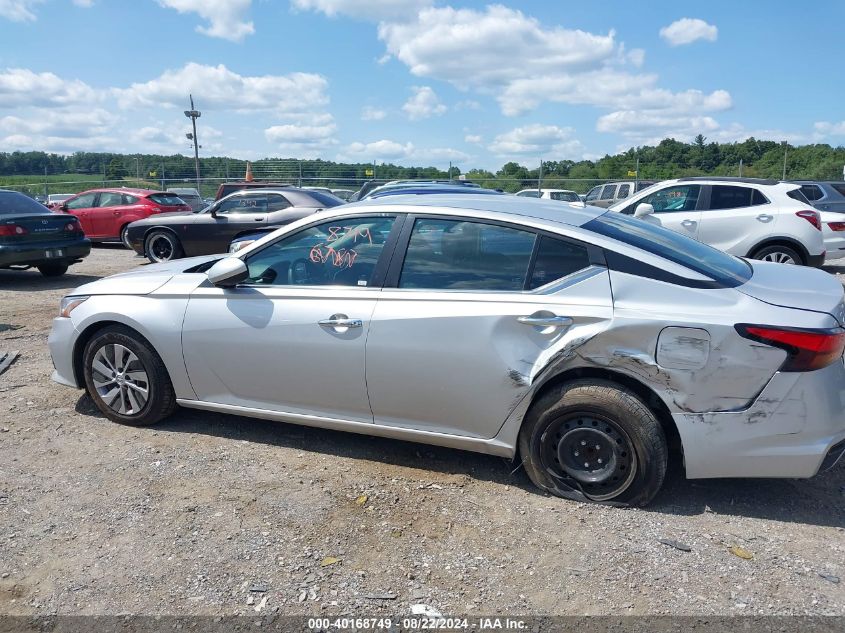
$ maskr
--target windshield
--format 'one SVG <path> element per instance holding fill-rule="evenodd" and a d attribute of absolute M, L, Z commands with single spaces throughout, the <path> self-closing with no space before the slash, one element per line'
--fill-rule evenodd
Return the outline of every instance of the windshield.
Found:
<path fill-rule="evenodd" d="M 735 287 L 744 283 L 752 277 L 753 268 L 746 262 L 695 240 L 647 221 L 626 216 L 616 212 L 610 211 L 584 224 L 582 228 L 616 240 L 656 255 L 699 273 L 727 287 Z"/>
<path fill-rule="evenodd" d="M 0 216 L 6 215 L 27 214 L 47 214 L 51 212 L 40 203 L 25 195 L 17 192 L 9 191 L 0 191 Z"/>

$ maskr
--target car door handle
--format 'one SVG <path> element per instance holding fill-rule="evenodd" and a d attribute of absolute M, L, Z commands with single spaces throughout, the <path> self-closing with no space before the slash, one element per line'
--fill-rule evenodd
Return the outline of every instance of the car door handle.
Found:
<path fill-rule="evenodd" d="M 359 319 L 351 319 L 343 315 L 332 315 L 330 318 L 318 321 L 319 325 L 324 327 L 339 328 L 359 328 L 363 327 L 363 321 Z"/>
<path fill-rule="evenodd" d="M 693 227 L 697 225 L 697 222 L 692 220 L 687 219 L 682 221 L 682 226 L 689 228 Z"/>
<path fill-rule="evenodd" d="M 760 214 L 755 218 L 759 221 L 764 222 L 768 222 L 772 220 L 774 216 L 767 214 Z"/>
<path fill-rule="evenodd" d="M 571 325 L 574 322 L 572 318 L 565 316 L 521 316 L 517 318 L 518 322 L 523 324 L 540 327 L 562 327 Z"/>

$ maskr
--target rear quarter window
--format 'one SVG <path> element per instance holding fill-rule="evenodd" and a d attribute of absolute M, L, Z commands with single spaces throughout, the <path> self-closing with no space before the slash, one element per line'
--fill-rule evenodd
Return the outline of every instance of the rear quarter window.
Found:
<path fill-rule="evenodd" d="M 148 198 L 159 205 L 169 206 L 185 205 L 184 201 L 176 195 L 171 193 L 156 193 L 148 196 Z"/>

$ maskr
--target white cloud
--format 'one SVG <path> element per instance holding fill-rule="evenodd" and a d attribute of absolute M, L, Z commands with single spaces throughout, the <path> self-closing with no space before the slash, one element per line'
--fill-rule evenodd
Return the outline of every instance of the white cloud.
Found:
<path fill-rule="evenodd" d="M 682 18 L 665 27 L 661 28 L 659 34 L 671 46 L 675 46 L 686 45 L 699 40 L 703 40 L 712 42 L 717 40 L 718 35 L 718 31 L 717 27 L 697 18 Z"/>
<path fill-rule="evenodd" d="M 823 121 L 814 123 L 814 128 L 818 134 L 826 136 L 845 136 L 845 121 L 834 123 Z"/>
<path fill-rule="evenodd" d="M 241 112 L 268 110 L 283 114 L 307 113 L 328 103 L 326 79 L 319 75 L 304 73 L 293 73 L 285 75 L 244 76 L 230 70 L 225 65 L 209 66 L 190 62 L 180 69 L 166 71 L 158 78 L 142 83 L 134 83 L 129 88 L 115 90 L 119 103 L 124 107 L 175 107 L 183 109 L 188 105 L 186 95 L 192 92 L 198 109 L 229 109 Z"/>
<path fill-rule="evenodd" d="M 414 150 L 414 145 L 410 142 L 403 144 L 393 141 L 384 139 L 377 141 L 368 143 L 356 142 L 352 143 L 343 151 L 342 156 L 347 160 L 366 162 L 370 162 L 374 160 L 378 162 L 396 161 L 407 158 L 413 154 Z"/>
<path fill-rule="evenodd" d="M 483 142 L 483 138 L 481 135 L 467 134 L 464 139 L 467 143 L 475 144 L 479 144 Z"/>
<path fill-rule="evenodd" d="M 453 148 L 419 148 L 414 151 L 410 158 L 421 163 L 431 161 L 440 163 L 451 162 L 455 163 L 468 161 L 471 157 L 469 154 Z"/>
<path fill-rule="evenodd" d="M 180 13 L 195 13 L 208 22 L 208 26 L 196 26 L 197 31 L 209 36 L 238 42 L 255 32 L 253 21 L 246 19 L 253 0 L 158 0 L 159 4 L 164 7 L 174 9 Z"/>
<path fill-rule="evenodd" d="M 709 135 L 720 128 L 719 122 L 709 116 L 690 116 L 669 112 L 624 110 L 610 113 L 599 118 L 597 122 L 596 129 L 601 132 L 620 134 L 624 137 L 643 144 L 652 144 L 653 140 L 669 137 L 682 141 L 689 141 L 699 134 Z"/>
<path fill-rule="evenodd" d="M 279 150 L 301 158 L 312 158 L 321 156 L 326 149 L 337 144 L 335 137 L 338 128 L 330 114 L 314 118 L 316 119 L 308 124 L 282 124 L 269 127 L 264 132 L 265 138 L 276 146 Z"/>
<path fill-rule="evenodd" d="M 93 135 L 101 135 L 109 133 L 118 120 L 118 117 L 101 108 L 87 109 L 78 109 L 71 111 L 65 111 L 37 108 L 28 110 L 28 118 L 11 115 L 0 118 L 0 130 L 7 133 L 70 138 L 81 138 Z"/>
<path fill-rule="evenodd" d="M 21 22 L 34 21 L 38 18 L 32 10 L 36 5 L 41 3 L 45 0 L 0 0 L 0 16 L 14 22 Z"/>
<path fill-rule="evenodd" d="M 563 157 L 579 157 L 584 153 L 584 148 L 580 141 L 572 138 L 573 130 L 568 127 L 562 128 L 555 125 L 532 124 L 519 127 L 497 136 L 488 148 L 493 153 L 500 156 L 522 156 L 526 155 L 540 157 L 551 155 Z"/>
<path fill-rule="evenodd" d="M 365 106 L 361 112 L 361 120 L 368 121 L 374 121 L 383 120 L 387 115 L 386 111 L 375 107 L 369 106 Z"/>
<path fill-rule="evenodd" d="M 436 94 L 432 88 L 427 86 L 416 86 L 412 88 L 414 95 L 403 105 L 402 109 L 406 114 L 410 120 L 419 120 L 441 115 L 447 111 L 447 107 L 440 102 Z"/>
<path fill-rule="evenodd" d="M 301 10 L 311 10 L 321 12 L 330 17 L 334 17 L 341 14 L 358 19 L 376 21 L 399 20 L 415 17 L 419 10 L 432 4 L 434 0 L 292 0 L 291 4 L 295 8 Z"/>
<path fill-rule="evenodd" d="M 91 103 L 99 101 L 102 95 L 84 82 L 77 80 L 66 80 L 50 72 L 36 73 L 28 69 L 13 68 L 0 71 L 0 103 L 4 107 L 27 106 L 63 106 L 73 104 Z"/>
<path fill-rule="evenodd" d="M 90 8 L 94 5 L 94 0 L 73 0 L 73 4 L 74 4 L 79 7 L 84 8 Z"/>

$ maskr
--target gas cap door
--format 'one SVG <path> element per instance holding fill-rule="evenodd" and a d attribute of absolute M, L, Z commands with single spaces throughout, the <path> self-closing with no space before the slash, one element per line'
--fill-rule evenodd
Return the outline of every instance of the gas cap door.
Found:
<path fill-rule="evenodd" d="M 703 329 L 696 328 L 676 327 L 664 327 L 658 338 L 656 358 L 659 365 L 668 369 L 686 369 L 691 370 L 705 368 L 709 358 L 711 338 L 709 332 Z"/>

